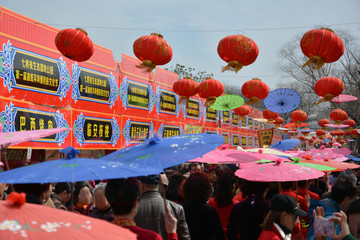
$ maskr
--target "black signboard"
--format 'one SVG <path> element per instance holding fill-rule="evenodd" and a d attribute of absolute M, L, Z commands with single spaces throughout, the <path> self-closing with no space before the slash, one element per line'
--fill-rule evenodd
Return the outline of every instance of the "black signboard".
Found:
<path fill-rule="evenodd" d="M 43 129 L 48 129 L 57 128 L 57 126 L 55 118 L 53 113 L 48 113 L 40 111 L 31 110 L 18 108 L 17 111 L 15 118 L 15 130 L 18 131 L 36 130 Z M 55 140 L 56 134 L 46 137 L 44 137 L 44 139 Z"/>
<path fill-rule="evenodd" d="M 206 121 L 212 122 L 216 122 L 217 118 L 217 111 L 213 109 L 210 107 L 206 107 Z"/>
<path fill-rule="evenodd" d="M 230 124 L 230 115 L 229 111 L 223 111 L 223 124 Z"/>
<path fill-rule="evenodd" d="M 251 128 L 253 127 L 253 119 L 252 118 L 248 118 L 248 127 Z"/>
<path fill-rule="evenodd" d="M 176 100 L 175 93 L 173 93 L 166 91 L 161 90 L 160 97 L 160 112 L 175 114 L 176 110 Z"/>
<path fill-rule="evenodd" d="M 148 87 L 147 85 L 139 84 L 134 82 L 130 82 L 129 80 L 128 87 L 128 106 L 129 106 L 148 109 L 149 101 L 149 94 Z"/>
<path fill-rule="evenodd" d="M 130 141 L 133 142 L 141 142 L 141 140 L 149 137 L 150 124 L 148 123 L 142 123 L 132 122 L 130 128 Z"/>
<path fill-rule="evenodd" d="M 209 134 L 217 134 L 217 132 L 216 131 L 206 130 L 206 133 Z"/>
<path fill-rule="evenodd" d="M 190 99 L 186 107 L 186 116 L 189 118 L 193 118 L 198 119 L 199 117 L 200 111 L 199 100 L 196 100 Z"/>
<path fill-rule="evenodd" d="M 239 146 L 239 135 L 237 134 L 233 134 L 232 137 L 233 139 L 232 140 L 233 146 Z"/>
<path fill-rule="evenodd" d="M 85 118 L 83 133 L 84 135 L 85 141 L 108 142 L 112 141 L 111 140 L 112 134 L 112 129 L 111 120 L 103 120 L 95 118 Z"/>
<path fill-rule="evenodd" d="M 247 145 L 247 137 L 246 136 L 242 136 L 241 141 L 241 143 L 242 147 L 246 147 Z"/>
<path fill-rule="evenodd" d="M 165 138 L 175 136 L 179 136 L 180 134 L 180 127 L 176 126 L 164 126 L 163 134 L 163 138 Z"/>
<path fill-rule="evenodd" d="M 228 142 L 229 138 L 228 140 L 229 136 L 228 133 L 222 133 L 222 135 L 224 139 L 224 144 L 228 144 L 229 140 Z"/>
<path fill-rule="evenodd" d="M 82 69 L 81 69 L 79 77 L 79 88 L 80 96 L 83 98 L 95 99 L 99 101 L 101 101 L 108 102 L 110 95 L 110 87 L 109 78 L 107 75 L 93 72 L 88 70 Z"/>
<path fill-rule="evenodd" d="M 244 116 L 240 117 L 241 122 L 241 126 L 244 127 L 246 127 L 246 118 L 247 117 Z"/>
<path fill-rule="evenodd" d="M 14 74 L 17 85 L 49 92 L 56 93 L 59 86 L 59 70 L 56 60 L 52 61 L 42 57 L 19 50 L 17 50 L 14 58 L 13 67 Z"/>
<path fill-rule="evenodd" d="M 239 116 L 237 114 L 233 113 L 232 114 L 232 125 L 234 126 L 238 126 L 239 124 Z"/>

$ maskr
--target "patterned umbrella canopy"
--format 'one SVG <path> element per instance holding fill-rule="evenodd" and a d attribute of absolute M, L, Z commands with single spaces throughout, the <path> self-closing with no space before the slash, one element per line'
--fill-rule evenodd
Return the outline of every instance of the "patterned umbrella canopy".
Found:
<path fill-rule="evenodd" d="M 235 95 L 224 95 L 219 97 L 218 97 L 213 105 L 210 106 L 212 109 L 222 111 L 227 111 L 238 108 L 239 107 L 244 104 L 244 100 L 241 96 Z"/>
<path fill-rule="evenodd" d="M 299 94 L 295 91 L 291 89 L 285 88 L 282 88 L 271 91 L 267 97 L 264 101 L 265 107 L 270 110 L 277 113 L 285 113 L 290 112 L 298 108 L 301 102 L 301 98 Z"/>

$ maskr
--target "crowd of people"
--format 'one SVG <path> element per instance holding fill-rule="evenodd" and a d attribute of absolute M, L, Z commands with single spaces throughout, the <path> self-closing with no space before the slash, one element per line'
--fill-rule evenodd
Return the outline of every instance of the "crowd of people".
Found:
<path fill-rule="evenodd" d="M 212 165 L 193 163 L 166 169 L 163 174 L 124 179 L 116 179 L 104 181 L 89 181 L 73 183 L 39 184 L 0 184 L 0 199 L 5 200 L 7 195 L 10 191 L 25 192 L 27 202 L 39 204 L 104 220 L 128 229 L 137 234 L 137 239 L 141 239 L 218 240 L 226 239 L 231 240 L 242 239 L 246 240 L 331 239 L 360 239 L 360 202 L 359 195 L 360 171 L 348 170 L 332 174 L 333 184 L 329 184 L 329 179 L 327 175 L 323 178 L 310 181 L 272 183 L 252 182 L 237 178 L 234 173 L 236 169 L 235 165 Z M 335 228 L 334 232 L 319 232 L 319 222 L 333 222 Z"/>

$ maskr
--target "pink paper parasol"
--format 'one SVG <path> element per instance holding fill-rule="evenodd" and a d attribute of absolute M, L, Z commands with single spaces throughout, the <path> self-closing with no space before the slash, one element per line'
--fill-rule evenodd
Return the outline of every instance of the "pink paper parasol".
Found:
<path fill-rule="evenodd" d="M 341 124 L 325 124 L 325 126 L 335 128 L 344 128 L 349 127 L 349 125 Z"/>
<path fill-rule="evenodd" d="M 318 170 L 314 169 L 293 164 L 286 164 L 282 162 L 279 158 L 276 163 L 270 164 L 264 164 L 246 167 L 247 168 L 240 169 L 235 172 L 235 175 L 241 178 L 245 179 L 249 181 L 264 182 L 275 182 L 298 181 L 304 180 L 315 179 L 324 176 L 324 173 Z"/>
<path fill-rule="evenodd" d="M 359 165 L 352 163 L 348 163 L 336 161 L 328 160 L 329 161 L 319 160 L 300 160 L 299 162 L 309 163 L 318 164 L 319 164 L 335 168 L 337 168 L 336 172 L 337 171 L 340 171 L 348 169 L 353 169 L 360 168 L 360 165 Z"/>
<path fill-rule="evenodd" d="M 344 102 L 355 101 L 359 98 L 356 97 L 351 95 L 345 95 L 341 94 L 338 96 L 333 98 L 332 101 L 338 103 Z"/>
<path fill-rule="evenodd" d="M 230 149 L 216 149 L 202 156 L 195 159 L 189 161 L 189 162 L 214 163 L 220 164 L 237 163 L 241 163 L 254 162 L 261 159 L 260 157 L 253 154 L 247 152 L 234 150 Z"/>
<path fill-rule="evenodd" d="M 317 160 L 328 159 L 334 159 L 345 156 L 351 154 L 351 150 L 347 148 L 322 148 L 318 149 L 312 149 L 308 151 L 306 151 L 296 156 L 301 158 L 307 156 L 305 155 L 310 155 L 311 157 L 311 159 Z"/>

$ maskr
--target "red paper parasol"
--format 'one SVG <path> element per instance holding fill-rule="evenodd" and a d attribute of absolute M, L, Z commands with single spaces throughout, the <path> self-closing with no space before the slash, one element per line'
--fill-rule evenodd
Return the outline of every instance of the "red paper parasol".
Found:
<path fill-rule="evenodd" d="M 349 127 L 349 125 L 341 124 L 325 124 L 325 126 L 335 128 L 344 128 Z"/>
<path fill-rule="evenodd" d="M 307 123 L 305 123 L 301 122 L 303 123 L 298 123 L 296 126 L 295 123 L 289 123 L 284 125 L 283 127 L 286 128 L 293 128 L 302 127 L 306 127 L 310 125 Z"/>

